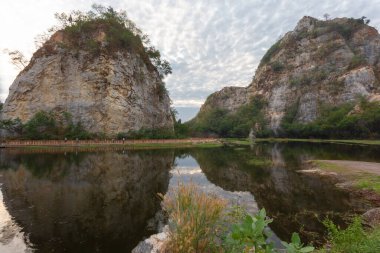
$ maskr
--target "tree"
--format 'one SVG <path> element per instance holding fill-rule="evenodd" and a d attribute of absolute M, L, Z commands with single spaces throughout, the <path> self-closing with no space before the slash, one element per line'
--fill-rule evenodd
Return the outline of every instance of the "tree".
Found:
<path fill-rule="evenodd" d="M 59 23 L 59 25 L 53 27 L 48 31 L 51 33 L 61 30 L 66 30 L 75 39 L 71 40 L 78 42 L 80 37 L 83 37 L 85 33 L 101 23 L 104 26 L 109 26 L 106 32 L 107 46 L 109 48 L 118 49 L 122 48 L 131 49 L 139 53 L 148 64 L 153 64 L 156 68 L 162 78 L 172 73 L 171 67 L 168 61 L 162 59 L 159 51 L 155 47 L 150 44 L 151 42 L 148 36 L 141 31 L 132 20 L 129 19 L 127 13 L 124 11 L 117 11 L 111 7 L 107 7 L 100 5 L 94 4 L 91 11 L 86 12 L 74 11 L 68 14 L 64 13 L 56 13 L 55 16 Z M 37 38 L 37 41 L 44 43 L 45 39 Z M 95 44 L 95 47 L 100 46 Z"/>
<path fill-rule="evenodd" d="M 24 55 L 24 54 L 17 50 L 11 51 L 8 49 L 4 49 L 3 52 L 9 55 L 11 62 L 14 65 L 21 70 L 25 68 L 28 64 L 29 62 Z"/>
<path fill-rule="evenodd" d="M 322 16 L 324 17 L 326 21 L 329 20 L 330 16 L 328 13 L 326 13 Z"/>

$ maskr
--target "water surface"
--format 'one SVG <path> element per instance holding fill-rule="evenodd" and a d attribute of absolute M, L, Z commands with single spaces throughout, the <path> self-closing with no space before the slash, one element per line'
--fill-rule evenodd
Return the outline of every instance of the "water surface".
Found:
<path fill-rule="evenodd" d="M 283 240 L 288 240 L 292 232 L 299 230 L 304 240 L 314 242 L 322 241 L 325 230 L 321 222 L 326 216 L 342 224 L 355 214 L 365 211 L 371 205 L 356 196 L 336 188 L 333 182 L 314 176 L 299 174 L 297 170 L 303 169 L 308 159 L 341 159 L 380 162 L 379 147 L 370 146 L 306 143 L 262 143 L 249 147 L 193 149 L 137 150 L 107 150 L 17 149 L 4 149 L 0 151 L 0 252 L 129 252 L 142 239 L 156 232 L 163 222 L 160 201 L 156 193 L 166 193 L 180 182 L 197 184 L 202 190 L 228 199 L 231 204 L 243 205 L 252 213 L 263 207 L 274 220 L 270 227 L 276 236 Z"/>

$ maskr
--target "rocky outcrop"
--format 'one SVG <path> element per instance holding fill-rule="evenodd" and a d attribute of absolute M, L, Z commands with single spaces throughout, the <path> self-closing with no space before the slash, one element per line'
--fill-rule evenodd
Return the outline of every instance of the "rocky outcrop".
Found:
<path fill-rule="evenodd" d="M 40 111 L 66 112 L 72 115 L 74 123 L 80 122 L 85 129 L 91 132 L 99 132 L 111 135 L 132 130 L 165 128 L 173 130 L 173 121 L 170 111 L 170 100 L 159 73 L 147 57 L 137 52 L 123 48 L 112 48 L 112 51 L 107 49 L 106 31 L 99 27 L 84 39 L 79 37 L 82 42 L 76 44 L 77 49 L 66 45 L 72 40 L 65 31 L 57 31 L 33 56 L 29 64 L 17 77 L 10 88 L 9 95 L 4 104 L 1 117 L 5 119 L 14 119 L 19 118 L 23 123 L 27 121 Z"/>
<path fill-rule="evenodd" d="M 229 87 L 210 95 L 201 109 L 195 120 L 202 117 L 209 110 L 217 108 L 225 109 L 232 113 L 258 96 L 263 97 L 266 101 L 265 113 L 269 128 L 276 132 L 280 127 L 281 121 L 287 110 L 296 107 L 296 122 L 303 123 L 311 122 L 318 117 L 321 105 L 325 104 L 336 105 L 357 100 L 358 96 L 367 98 L 371 101 L 379 100 L 380 82 L 380 36 L 375 28 L 368 26 L 364 20 L 360 19 L 338 18 L 326 21 L 321 21 L 311 17 L 304 17 L 298 23 L 294 31 L 289 32 L 268 50 L 256 71 L 254 79 L 248 87 Z"/>
<path fill-rule="evenodd" d="M 374 228 L 380 226 L 380 208 L 374 208 L 367 211 L 367 212 L 362 215 L 362 217 L 365 223 L 369 226 Z"/>

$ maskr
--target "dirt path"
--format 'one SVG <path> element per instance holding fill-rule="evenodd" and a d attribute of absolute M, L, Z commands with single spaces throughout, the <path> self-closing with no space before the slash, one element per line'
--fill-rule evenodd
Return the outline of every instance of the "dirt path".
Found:
<path fill-rule="evenodd" d="M 320 161 L 325 162 L 334 165 L 338 166 L 342 168 L 347 169 L 347 172 L 353 172 L 351 173 L 360 172 L 364 172 L 379 175 L 380 177 L 380 163 L 368 162 L 357 161 L 337 160 L 317 160 Z"/>

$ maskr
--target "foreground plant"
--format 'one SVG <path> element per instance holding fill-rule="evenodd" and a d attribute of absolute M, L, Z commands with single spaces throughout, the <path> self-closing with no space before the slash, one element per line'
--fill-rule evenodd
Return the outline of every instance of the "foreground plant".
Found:
<path fill-rule="evenodd" d="M 271 235 L 267 226 L 274 220 L 267 218 L 265 209 L 261 209 L 258 214 L 253 216 L 247 215 L 242 222 L 243 223 L 233 225 L 231 233 L 226 237 L 224 246 L 225 252 L 237 252 L 257 252 L 274 253 L 279 251 L 274 248 L 273 243 L 267 240 Z M 285 251 L 288 253 L 305 253 L 312 252 L 315 248 L 310 246 L 304 247 L 297 233 L 293 233 L 291 243 L 283 242 L 282 243 L 285 247 Z"/>
<path fill-rule="evenodd" d="M 183 186 L 185 185 L 179 185 L 177 190 L 172 196 L 164 197 L 164 207 L 169 215 L 169 240 L 165 247 L 165 252 L 178 253 L 207 252 L 218 252 L 216 244 L 222 213 L 226 205 L 225 201 L 211 195 L 202 192 L 193 185 Z"/>
<path fill-rule="evenodd" d="M 308 246 L 304 247 L 298 234 L 299 233 L 293 233 L 291 239 L 291 243 L 282 242 L 283 246 L 285 246 L 286 250 L 287 253 L 306 253 L 314 251 L 315 248 L 311 246 Z"/>
<path fill-rule="evenodd" d="M 266 216 L 265 209 L 260 210 L 258 214 L 252 216 L 243 211 L 240 206 L 230 208 L 230 212 L 226 213 L 227 206 L 225 201 L 213 195 L 209 195 L 201 191 L 194 185 L 184 185 L 180 184 L 177 190 L 170 195 L 163 197 L 164 201 L 164 207 L 169 216 L 169 239 L 165 246 L 164 252 L 173 253 L 199 253 L 222 252 L 230 253 L 257 252 L 274 253 L 278 251 L 268 239 L 270 236 L 268 225 L 273 221 Z M 313 251 L 314 247 L 304 247 L 298 235 L 295 232 L 292 237 L 292 242 L 282 244 L 286 247 L 285 251 L 289 253 L 307 253 Z"/>
<path fill-rule="evenodd" d="M 325 226 L 328 228 L 330 245 L 321 250 L 321 252 L 342 253 L 380 253 L 380 227 L 376 228 L 372 230 L 366 231 L 364 229 L 360 218 L 356 217 L 350 225 L 346 229 L 342 229 L 329 220 L 324 221 Z"/>

